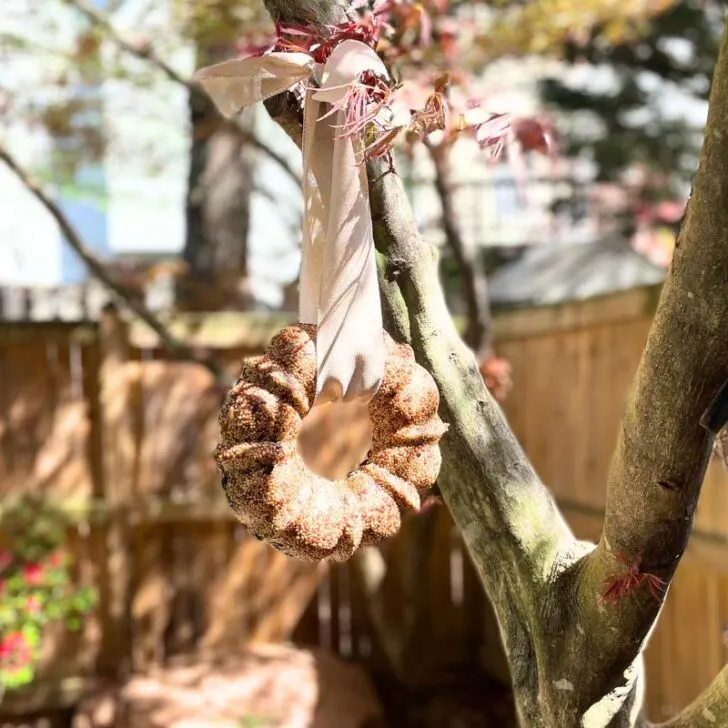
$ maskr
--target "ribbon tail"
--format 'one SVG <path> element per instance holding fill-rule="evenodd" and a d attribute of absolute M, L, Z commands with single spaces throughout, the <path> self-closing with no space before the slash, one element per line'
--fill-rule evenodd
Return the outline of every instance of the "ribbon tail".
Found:
<path fill-rule="evenodd" d="M 329 130 L 333 137 L 333 152 L 330 169 L 330 191 L 326 231 L 318 302 L 317 363 L 318 369 L 317 400 L 362 398 L 366 402 L 374 396 L 382 380 L 386 356 L 366 170 L 358 161 L 360 142 L 349 137 L 342 137 L 337 133 L 344 124 L 343 112 L 339 112 Z"/>

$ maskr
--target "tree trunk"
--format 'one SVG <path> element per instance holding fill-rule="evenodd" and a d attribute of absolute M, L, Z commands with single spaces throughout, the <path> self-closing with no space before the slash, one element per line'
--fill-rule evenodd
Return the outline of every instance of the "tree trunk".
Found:
<path fill-rule="evenodd" d="M 187 268 L 179 281 L 177 297 L 179 307 L 186 310 L 249 309 L 253 301 L 249 285 L 249 255 L 248 240 L 251 196 L 253 187 L 254 150 L 247 145 L 243 136 L 232 126 L 221 120 L 207 96 L 191 92 L 189 102 L 191 137 L 190 162 L 186 203 L 186 235 L 183 258 Z M 205 64 L 221 60 L 204 53 Z M 248 123 L 252 131 L 254 116 L 250 114 Z"/>

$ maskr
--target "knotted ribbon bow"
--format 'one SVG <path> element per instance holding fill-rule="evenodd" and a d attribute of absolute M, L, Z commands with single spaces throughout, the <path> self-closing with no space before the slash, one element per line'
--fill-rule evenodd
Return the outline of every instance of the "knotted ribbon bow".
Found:
<path fill-rule="evenodd" d="M 363 140 L 357 136 L 341 134 L 345 123 L 345 108 L 327 113 L 325 105 L 340 102 L 363 71 L 371 71 L 385 78 L 389 77 L 384 64 L 370 47 L 358 41 L 346 40 L 338 45 L 324 64 L 319 64 L 307 53 L 273 52 L 260 56 L 224 62 L 201 70 L 195 76 L 225 117 L 234 117 L 245 108 L 285 91 L 299 83 L 313 80 L 319 84 L 318 88 L 307 87 L 304 105 L 303 160 L 304 217 L 300 284 L 299 322 L 317 325 L 316 345 L 317 365 L 316 401 L 371 399 L 379 387 L 384 371 L 385 351 L 366 171 L 362 162 Z"/>

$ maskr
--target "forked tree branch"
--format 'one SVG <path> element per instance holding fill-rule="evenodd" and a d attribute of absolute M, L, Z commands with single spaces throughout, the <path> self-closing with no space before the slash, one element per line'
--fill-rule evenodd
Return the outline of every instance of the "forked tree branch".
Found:
<path fill-rule="evenodd" d="M 686 545 L 713 437 L 699 422 L 728 376 L 728 185 L 721 184 L 728 161 L 728 53 L 725 41 L 715 78 L 706 141 L 692 201 L 630 401 L 610 477 L 608 511 L 603 536 L 597 548 L 575 540 L 552 499 L 536 475 L 483 382 L 473 356 L 457 334 L 443 296 L 433 252 L 421 239 L 401 181 L 384 161 L 368 165 L 369 190 L 386 326 L 395 339 L 412 343 L 418 361 L 432 373 L 441 394 L 441 416 L 451 427 L 442 440 L 440 487 L 496 611 L 508 656 L 520 721 L 529 728 L 632 728 L 642 725 L 642 650 L 662 604 L 645 590 L 625 597 L 615 605 L 600 605 L 599 596 L 605 582 L 619 567 L 615 554 L 642 558 L 642 567 L 669 581 Z M 719 726 L 728 707 L 723 674 L 696 704 L 710 713 L 690 713 L 673 723 L 673 728 L 701 727 L 715 713 Z M 298 140 L 299 116 L 289 97 L 277 117 L 290 135 Z M 270 9 L 282 4 L 290 12 L 291 0 L 266 0 Z"/>
<path fill-rule="evenodd" d="M 196 357 L 184 343 L 176 339 L 165 326 L 144 303 L 136 298 L 133 292 L 109 274 L 103 263 L 89 250 L 74 227 L 58 205 L 44 188 L 29 174 L 6 148 L 0 145 L 0 159 L 16 176 L 24 186 L 44 207 L 57 223 L 66 241 L 87 267 L 93 277 L 100 281 L 103 285 L 117 296 L 133 313 L 156 333 L 164 348 L 172 353 L 175 357 L 197 361 L 207 368 L 215 377 L 217 384 L 229 386 L 229 374 L 213 359 Z"/>
<path fill-rule="evenodd" d="M 419 362 L 432 373 L 441 394 L 441 416 L 451 426 L 442 443 L 443 465 L 438 483 L 497 611 L 510 661 L 517 693 L 530 693 L 534 699 L 520 705 L 525 725 L 538 726 L 537 683 L 534 624 L 528 623 L 540 614 L 541 602 L 553 571 L 566 566 L 579 549 L 547 489 L 542 485 L 508 426 L 502 411 L 487 391 L 473 354 L 457 333 L 445 301 L 439 279 L 434 251 L 421 240 L 402 182 L 385 161 L 369 165 L 370 200 L 379 265 L 384 312 L 388 330 L 396 340 L 411 342 Z M 277 118 L 295 141 L 300 142 L 298 113 L 291 114 L 291 99 Z"/>
<path fill-rule="evenodd" d="M 104 13 L 98 10 L 85 0 L 63 0 L 70 6 L 74 8 L 95 28 L 122 51 L 148 63 L 165 75 L 170 81 L 184 87 L 200 105 L 222 124 L 231 126 L 244 142 L 270 158 L 297 184 L 301 182 L 299 174 L 295 172 L 285 158 L 259 139 L 252 131 L 235 122 L 223 118 L 203 90 L 191 79 L 180 73 L 158 55 L 149 43 L 137 44 L 119 32 Z"/>

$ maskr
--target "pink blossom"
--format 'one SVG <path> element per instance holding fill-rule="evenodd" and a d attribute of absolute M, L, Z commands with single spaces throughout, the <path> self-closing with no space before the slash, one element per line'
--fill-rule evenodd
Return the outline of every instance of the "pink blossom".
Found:
<path fill-rule="evenodd" d="M 42 604 L 39 598 L 35 595 L 31 595 L 26 599 L 24 607 L 26 611 L 30 614 L 37 614 L 42 609 Z"/>
<path fill-rule="evenodd" d="M 32 585 L 37 585 L 43 582 L 44 574 L 44 570 L 40 564 L 30 564 L 24 568 L 23 575 L 26 581 L 27 582 Z"/>
<path fill-rule="evenodd" d="M 0 659 L 8 661 L 12 660 L 15 662 L 27 662 L 30 658 L 30 651 L 29 646 L 25 637 L 21 632 L 13 632 L 0 641 Z"/>

